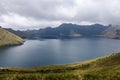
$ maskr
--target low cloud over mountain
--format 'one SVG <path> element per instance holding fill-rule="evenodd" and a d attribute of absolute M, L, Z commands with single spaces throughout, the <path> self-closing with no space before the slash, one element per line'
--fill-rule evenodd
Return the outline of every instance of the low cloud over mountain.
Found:
<path fill-rule="evenodd" d="M 31 29 L 37 28 L 38 24 L 41 28 L 48 26 L 52 26 L 55 27 L 61 24 L 61 23 L 70 22 L 80 24 L 91 24 L 96 23 L 109 24 L 119 24 L 120 16 L 120 6 L 119 8 L 120 1 L 118 0 L 8 0 L 1 0 L 0 5 L 0 25 L 7 27 L 10 27 L 16 29 L 23 29 L 33 28 Z M 25 27 L 26 26 L 28 27 Z"/>

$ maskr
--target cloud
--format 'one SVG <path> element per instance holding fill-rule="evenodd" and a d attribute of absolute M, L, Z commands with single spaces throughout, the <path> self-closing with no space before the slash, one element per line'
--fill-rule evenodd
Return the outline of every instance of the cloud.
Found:
<path fill-rule="evenodd" d="M 17 15 L 19 14 L 10 13 L 6 15 L 2 15 L 1 18 L 1 20 L 4 22 L 2 23 L 3 22 L 0 23 L 6 27 L 10 26 L 8 27 L 14 27 L 14 29 L 23 29 L 21 30 L 28 29 L 36 29 L 43 28 L 49 25 L 53 26 L 54 27 L 59 24 L 60 26 L 61 22 L 59 21 L 53 21 L 49 22 L 51 21 L 41 20 L 36 20 L 30 17 L 27 17 L 27 18 L 23 16 Z"/>
<path fill-rule="evenodd" d="M 0 7 L 0 25 L 4 25 L 7 27 L 11 26 L 9 25 L 12 25 L 12 28 L 20 29 L 21 27 L 18 26 L 31 26 L 29 27 L 24 27 L 26 28 L 30 28 L 30 27 L 34 25 L 33 29 L 34 28 L 36 28 L 35 25 L 39 25 L 40 29 L 41 28 L 49 26 L 56 26 L 60 24 L 65 22 L 69 22 L 81 24 L 91 24 L 95 23 L 110 24 L 119 24 L 120 22 L 120 10 L 119 3 L 120 5 L 120 0 L 8 0 L 1 0 Z"/>

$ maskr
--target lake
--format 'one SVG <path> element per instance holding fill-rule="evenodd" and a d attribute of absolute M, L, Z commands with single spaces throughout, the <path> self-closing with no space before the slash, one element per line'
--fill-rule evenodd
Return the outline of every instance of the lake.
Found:
<path fill-rule="evenodd" d="M 112 39 L 102 38 L 92 37 L 90 38 L 86 38 L 68 39 L 53 39 L 35 40 L 26 40 L 26 41 L 23 45 L 10 47 L 2 48 L 0 48 L 0 67 L 13 67 L 28 68 L 42 66 L 50 65 L 61 64 L 68 64 L 72 63 L 79 62 L 91 59 L 103 56 L 118 52 L 120 52 L 120 40 Z"/>

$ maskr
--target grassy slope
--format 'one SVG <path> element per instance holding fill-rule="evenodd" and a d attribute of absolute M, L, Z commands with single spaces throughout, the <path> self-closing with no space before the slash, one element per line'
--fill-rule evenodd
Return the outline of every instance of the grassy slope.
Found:
<path fill-rule="evenodd" d="M 17 36 L 11 33 L 4 29 L 0 28 L 0 46 L 12 45 L 21 44 L 25 41 L 24 40 Z"/>
<path fill-rule="evenodd" d="M 86 61 L 85 62 L 72 64 L 64 65 L 51 66 L 41 67 L 29 69 L 21 69 L 15 68 L 1 69 L 0 72 L 0 80 L 120 80 L 120 53 L 116 53 L 118 54 L 113 54 L 109 56 L 102 57 L 97 59 Z"/>

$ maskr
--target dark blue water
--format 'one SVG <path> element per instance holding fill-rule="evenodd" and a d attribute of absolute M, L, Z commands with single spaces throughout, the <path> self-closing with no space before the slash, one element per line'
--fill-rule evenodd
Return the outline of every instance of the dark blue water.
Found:
<path fill-rule="evenodd" d="M 10 47 L 4 48 L 0 48 L 0 67 L 25 67 L 23 68 L 31 67 L 35 67 L 48 65 L 59 64 L 66 64 L 70 63 L 79 62 L 91 59 L 106 55 L 118 52 L 120 52 L 120 40 L 111 39 L 103 38 L 81 38 L 77 39 L 66 39 L 62 40 L 58 39 L 54 39 L 38 40 L 26 40 L 26 43 L 25 41 L 24 45 Z"/>

